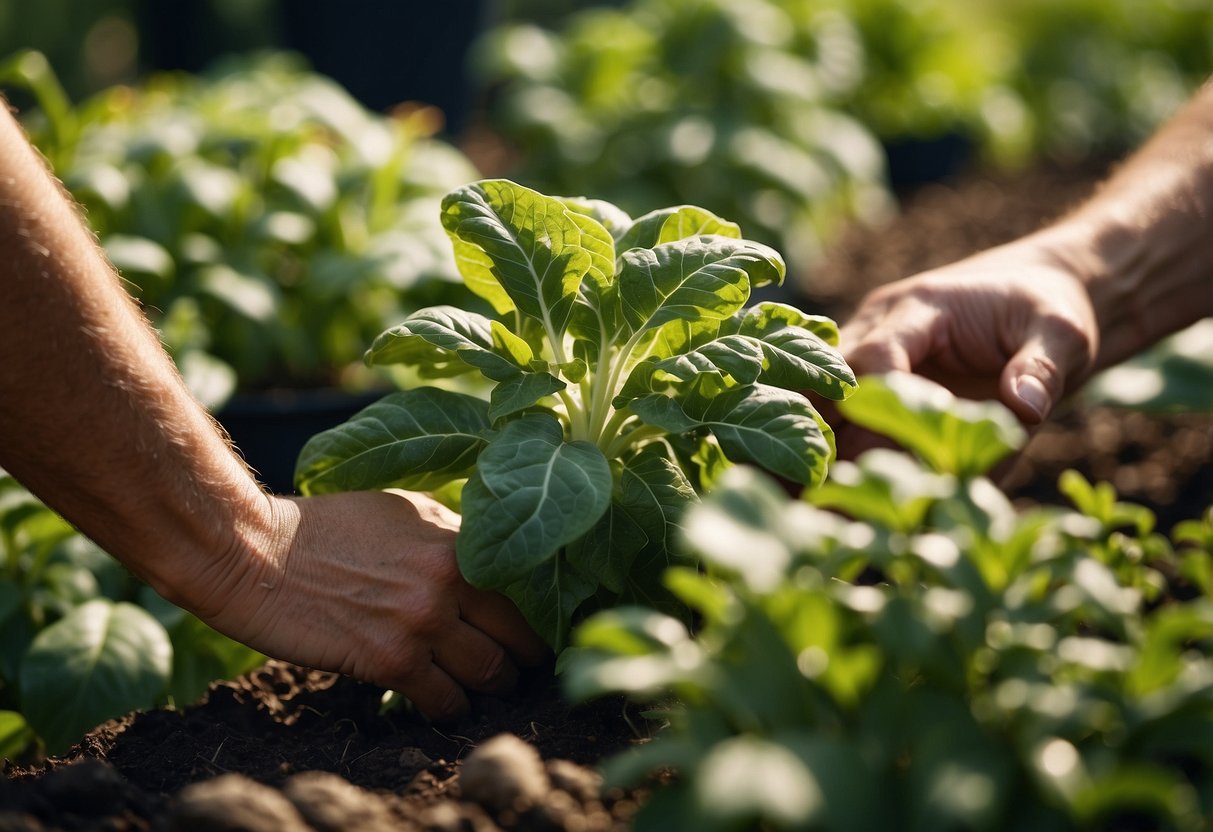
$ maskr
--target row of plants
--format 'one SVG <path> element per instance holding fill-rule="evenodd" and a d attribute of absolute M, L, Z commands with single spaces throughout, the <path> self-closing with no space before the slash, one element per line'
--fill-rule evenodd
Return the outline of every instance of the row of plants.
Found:
<path fill-rule="evenodd" d="M 1212 13 L 1205 4 L 1132 0 L 963 4 L 934 0 L 831 0 L 810 4 L 779 0 L 631 0 L 582 8 L 552 21 L 548 3 L 532 2 L 545 13 L 528 16 L 527 3 L 513 3 L 513 17 L 487 33 L 474 59 L 483 85 L 490 93 L 490 126 L 510 142 L 520 158 L 511 175 L 543 191 L 597 193 L 634 212 L 655 204 L 690 202 L 735 217 L 758 239 L 780 248 L 798 272 L 809 269 L 822 242 L 846 219 L 878 217 L 884 206 L 884 158 L 877 140 L 891 150 L 912 141 L 926 169 L 897 171 L 908 180 L 950 172 L 949 163 L 926 160 L 933 140 L 948 154 L 975 152 L 1001 164 L 1019 164 L 1047 155 L 1077 158 L 1133 148 L 1213 71 Z"/>
<path fill-rule="evenodd" d="M 701 566 L 668 569 L 664 584 L 696 612 L 697 628 L 643 606 L 604 611 L 579 627 L 565 662 L 567 690 L 574 699 L 621 692 L 649 706 L 648 716 L 668 724 L 651 742 L 608 763 L 608 783 L 630 785 L 657 771 L 677 771 L 640 811 L 637 830 L 846 829 L 985 830 L 1208 829 L 1213 813 L 1213 510 L 1162 535 L 1148 509 L 1119 501 L 1111 488 L 1067 471 L 1060 484 L 1074 508 L 1044 507 L 1018 513 L 983 474 L 1019 444 L 1018 428 L 1001 405 L 965 403 L 917 377 L 862 378 L 858 392 L 839 406 L 849 420 L 890 436 L 914 454 L 872 449 L 853 463 L 839 462 L 829 482 L 797 501 L 771 480 L 749 469 L 734 468 L 685 519 L 683 542 Z"/>
<path fill-rule="evenodd" d="M 19 759 L 34 752 L 60 754 L 96 724 L 136 709 L 195 702 L 214 679 L 232 678 L 262 663 L 265 657 L 215 632 L 196 618 L 163 600 L 16 482 L 0 470 L 0 688 L 0 758 Z"/>
<path fill-rule="evenodd" d="M 32 90 L 40 106 L 23 119 L 32 139 L 87 213 L 87 219 L 129 287 L 152 318 L 195 394 L 209 407 L 219 407 L 234 390 L 325 385 L 357 389 L 372 384 L 358 360 L 369 338 L 416 306 L 442 301 L 468 304 L 435 213 L 447 190 L 477 175 L 465 156 L 435 137 L 442 115 L 426 108 L 404 108 L 386 117 L 368 112 L 334 82 L 306 70 L 297 59 L 277 53 L 233 61 L 203 76 L 164 73 L 133 87 L 117 86 L 79 104 L 69 102 L 43 55 L 25 51 L 0 65 L 0 84 Z"/>

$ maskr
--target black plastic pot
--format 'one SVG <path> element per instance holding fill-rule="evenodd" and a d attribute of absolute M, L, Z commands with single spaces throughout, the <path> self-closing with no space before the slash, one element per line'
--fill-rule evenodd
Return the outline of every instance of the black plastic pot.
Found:
<path fill-rule="evenodd" d="M 257 473 L 259 480 L 276 493 L 293 494 L 293 474 L 296 460 L 305 443 L 315 434 L 344 422 L 357 412 L 382 397 L 384 392 L 353 394 L 333 389 L 275 390 L 258 393 L 238 394 L 216 414 L 216 418 L 227 431 L 249 466 Z"/>

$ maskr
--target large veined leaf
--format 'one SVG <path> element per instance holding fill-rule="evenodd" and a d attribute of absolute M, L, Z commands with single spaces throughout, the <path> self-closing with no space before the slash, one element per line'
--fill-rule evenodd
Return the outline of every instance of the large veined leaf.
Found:
<path fill-rule="evenodd" d="M 569 211 L 561 201 L 505 180 L 487 180 L 455 190 L 442 201 L 442 224 L 455 242 L 457 263 L 470 289 L 489 300 L 499 312 L 509 311 L 500 294 L 508 298 L 508 305 L 543 323 L 546 332 L 558 334 L 565 330 L 576 294 L 584 277 L 598 262 L 584 246 L 582 226 L 593 219 Z"/>
<path fill-rule="evenodd" d="M 474 585 L 500 587 L 515 582 L 556 554 L 557 550 L 586 533 L 608 509 L 613 481 L 607 461 L 597 447 L 585 441 L 565 442 L 562 428 L 554 417 L 536 413 L 507 424 L 481 454 L 474 474 L 470 477 L 462 495 L 463 522 L 457 542 L 458 561 L 463 574 Z"/>
<path fill-rule="evenodd" d="M 521 373 L 533 358 L 533 353 L 523 340 L 486 317 L 449 306 L 438 306 L 420 310 L 377 337 L 366 355 L 366 363 L 373 365 L 401 364 L 416 367 L 422 377 L 449 377 L 479 369 L 489 379 L 503 381 Z"/>
<path fill-rule="evenodd" d="M 628 406 L 645 422 L 675 433 L 701 428 L 709 429 L 717 438 L 724 453 L 731 461 L 753 463 L 789 480 L 808 485 L 818 485 L 823 479 L 832 455 L 830 443 L 823 431 L 816 412 L 803 396 L 793 392 L 759 384 L 731 389 L 710 396 L 696 390 L 674 397 L 656 394 L 635 400 Z"/>
<path fill-rule="evenodd" d="M 741 334 L 763 339 L 770 334 L 787 327 L 796 327 L 808 330 L 831 346 L 837 346 L 839 342 L 839 332 L 837 324 L 828 317 L 807 314 L 792 306 L 782 303 L 766 301 L 758 303 L 740 312 L 731 319 L 721 324 L 721 334 Z"/>
<path fill-rule="evenodd" d="M 45 740 L 49 753 L 61 753 L 85 732 L 104 720 L 123 715 L 133 709 L 153 707 L 165 693 L 171 671 L 172 649 L 166 630 L 147 612 L 132 604 L 111 602 L 98 599 L 76 608 L 67 616 L 38 634 L 21 664 L 20 691 L 23 710 L 30 723 Z"/>
<path fill-rule="evenodd" d="M 738 384 L 750 384 L 756 381 L 763 371 L 764 347 L 755 339 L 743 336 L 733 335 L 710 341 L 690 351 L 659 360 L 645 360 L 636 366 L 612 403 L 618 409 L 636 398 L 658 391 L 661 377 L 684 382 L 691 382 L 703 375 L 711 375 L 722 379 L 727 376 Z"/>
<path fill-rule="evenodd" d="M 667 563 L 676 538 L 682 513 L 696 498 L 694 490 L 679 467 L 667 458 L 661 446 L 650 445 L 622 463 L 608 510 L 589 533 L 568 550 L 569 560 L 582 574 L 593 577 L 611 591 L 621 593 L 632 570 L 632 559 L 648 548 Z M 654 584 L 659 583 L 661 569 L 647 576 Z"/>
<path fill-rule="evenodd" d="M 695 206 L 684 205 L 654 211 L 637 218 L 618 240 L 617 249 L 622 252 L 632 248 L 652 248 L 663 243 L 673 242 L 701 235 L 712 235 L 741 239 L 740 229 L 736 224 L 721 218 L 710 212 Z"/>
<path fill-rule="evenodd" d="M 652 249 L 631 249 L 623 254 L 619 280 L 624 317 L 633 332 L 641 332 L 680 318 L 694 321 L 703 318 L 720 320 L 732 316 L 746 301 L 752 288 L 783 281 L 784 265 L 778 253 L 768 247 L 748 241 L 716 236 L 701 236 L 685 240 L 662 244 Z"/>
<path fill-rule="evenodd" d="M 889 437 L 916 455 L 937 472 L 963 476 L 982 475 L 1025 441 L 1024 431 L 1010 411 L 997 402 L 978 402 L 959 399 L 945 388 L 920 376 L 897 372 L 863 378 L 859 391 L 838 406 L 845 417 L 861 427 Z"/>
<path fill-rule="evenodd" d="M 582 232 L 581 245 L 589 255 L 591 264 L 582 283 L 581 291 L 576 298 L 569 329 L 573 336 L 586 344 L 590 355 L 596 360 L 604 335 L 611 336 L 618 330 L 621 312 L 615 276 L 616 261 L 614 241 L 607 229 L 592 217 L 573 212 L 570 217 Z"/>
<path fill-rule="evenodd" d="M 633 224 L 632 218 L 624 211 L 611 203 L 602 200 L 579 197 L 559 197 L 560 201 L 574 213 L 590 217 L 607 230 L 614 240 L 618 240 Z"/>
<path fill-rule="evenodd" d="M 758 340 L 764 356 L 764 366 L 759 379 L 762 383 L 793 390 L 814 392 L 835 400 L 846 398 L 856 387 L 855 377 L 842 355 L 824 340 L 808 330 L 795 326 L 788 326 L 769 333 Z"/>
<path fill-rule="evenodd" d="M 564 649 L 577 607 L 594 594 L 597 582 L 580 574 L 566 563 L 560 554 L 539 565 L 523 577 L 500 589 L 523 613 L 529 625 L 558 652 Z"/>
<path fill-rule="evenodd" d="M 482 434 L 489 428 L 488 403 L 474 397 L 429 387 L 391 394 L 359 412 L 347 422 L 312 437 L 299 454 L 295 476 L 296 485 L 302 494 L 319 494 L 340 491 L 381 489 L 392 487 L 427 490 L 468 475 L 485 443 Z"/>
<path fill-rule="evenodd" d="M 554 394 L 567 387 L 564 382 L 546 372 L 520 374 L 499 384 L 493 389 L 488 414 L 490 420 L 494 421 L 530 407 L 546 397 Z"/>

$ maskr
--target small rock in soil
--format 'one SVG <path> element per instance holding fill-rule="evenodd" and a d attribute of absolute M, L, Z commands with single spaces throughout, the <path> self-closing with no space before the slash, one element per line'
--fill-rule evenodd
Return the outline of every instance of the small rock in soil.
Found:
<path fill-rule="evenodd" d="M 194 784 L 182 790 L 171 809 L 168 827 L 172 832 L 310 832 L 309 827 L 295 807 L 282 793 L 238 774 L 226 774 L 214 779 Z"/>
<path fill-rule="evenodd" d="M 547 774 L 538 750 L 512 734 L 501 734 L 480 745 L 462 764 L 460 774 L 460 788 L 464 798 L 499 812 L 524 812 L 539 805 L 550 789 Z"/>
<path fill-rule="evenodd" d="M 443 802 L 426 807 L 420 814 L 420 822 L 425 832 L 501 832 L 501 828 L 488 817 L 480 807 L 474 804 L 458 804 L 451 802 Z"/>
<path fill-rule="evenodd" d="M 337 775 L 327 772 L 313 771 L 299 774 L 290 778 L 283 789 L 285 795 L 308 823 L 318 832 L 344 832 L 349 829 L 364 832 L 387 832 L 397 827 L 386 804 L 375 794 L 355 786 Z"/>
<path fill-rule="evenodd" d="M 599 798 L 603 779 L 597 772 L 564 759 L 554 759 L 547 762 L 546 769 L 552 786 L 583 802 L 590 802 Z"/>

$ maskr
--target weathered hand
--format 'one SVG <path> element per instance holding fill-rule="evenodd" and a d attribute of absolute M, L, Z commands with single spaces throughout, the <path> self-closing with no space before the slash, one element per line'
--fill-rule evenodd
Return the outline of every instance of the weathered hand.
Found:
<path fill-rule="evenodd" d="M 500 595 L 476 590 L 463 580 L 456 565 L 454 543 L 460 517 L 422 494 L 390 491 L 349 493 L 299 499 L 270 498 L 277 518 L 272 542 L 248 541 L 255 556 L 228 559 L 235 566 L 210 583 L 216 587 L 203 602 L 190 604 L 202 618 L 229 635 L 272 656 L 321 669 L 335 670 L 402 692 L 429 718 L 450 719 L 469 707 L 464 689 L 499 693 L 514 685 L 518 665 L 541 662 L 547 648 L 509 601 Z"/>
<path fill-rule="evenodd" d="M 1048 250 L 1029 239 L 994 249 L 959 262 L 881 287 L 864 299 L 854 317 L 841 329 L 841 349 L 857 375 L 902 370 L 925 375 L 964 397 L 981 399 L 998 398 L 1029 426 L 1042 421 L 1066 392 L 1078 385 L 1088 375 L 1099 349 L 1099 332 L 1091 300 L 1081 280 Z"/>

